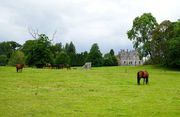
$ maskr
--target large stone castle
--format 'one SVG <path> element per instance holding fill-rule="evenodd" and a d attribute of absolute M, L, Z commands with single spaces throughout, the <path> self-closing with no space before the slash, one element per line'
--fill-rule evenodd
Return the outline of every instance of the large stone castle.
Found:
<path fill-rule="evenodd" d="M 139 59 L 138 52 L 134 50 L 129 50 L 131 51 L 125 50 L 121 50 L 118 54 L 118 64 L 122 66 L 133 66 L 142 65 L 143 63 L 143 61 Z"/>

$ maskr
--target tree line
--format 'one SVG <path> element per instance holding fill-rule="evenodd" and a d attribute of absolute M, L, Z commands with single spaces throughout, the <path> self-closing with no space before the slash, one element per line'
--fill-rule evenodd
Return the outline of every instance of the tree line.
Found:
<path fill-rule="evenodd" d="M 82 66 L 86 62 L 92 62 L 92 66 L 114 66 L 118 65 L 118 61 L 112 48 L 109 52 L 103 55 L 101 52 L 97 43 L 93 44 L 89 52 L 85 51 L 86 52 L 77 53 L 73 42 L 67 43 L 64 45 L 61 43 L 52 44 L 51 40 L 44 34 L 39 34 L 34 32 L 29 34 L 36 38 L 33 40 L 28 40 L 22 45 L 16 42 L 12 41 L 4 42 L 0 42 L 0 65 L 14 65 L 17 63 L 23 63 L 29 66 L 34 66 L 40 64 L 48 64 L 46 63 L 55 64 L 69 64 L 72 66 Z M 170 67 L 180 68 L 180 20 L 174 22 L 168 21 L 170 20 L 165 20 L 158 24 L 155 17 L 153 17 L 151 13 L 144 13 L 143 15 L 136 17 L 133 21 L 133 25 L 131 29 L 127 33 L 128 38 L 133 42 L 133 46 L 138 52 L 140 59 L 145 58 L 147 64 L 158 64 Z"/>
<path fill-rule="evenodd" d="M 133 47 L 138 51 L 140 58 L 145 58 L 147 59 L 146 63 L 151 64 L 158 64 L 163 65 L 169 67 L 180 68 L 180 20 L 176 21 L 177 22 L 172 22 L 168 20 L 165 20 L 158 24 L 155 17 L 153 17 L 151 13 L 144 13 L 143 15 L 136 17 L 133 21 L 133 25 L 131 29 L 127 32 L 128 38 L 133 41 Z"/>
<path fill-rule="evenodd" d="M 97 43 L 94 43 L 91 48 L 89 52 L 89 54 L 86 50 L 85 52 L 77 53 L 76 50 L 75 46 L 73 42 L 67 43 L 63 46 L 62 43 L 58 43 L 52 44 L 52 43 L 48 37 L 44 34 L 39 34 L 37 38 L 32 40 L 28 40 L 22 45 L 16 42 L 12 41 L 4 42 L 0 42 L 0 65 L 9 65 L 13 66 L 16 64 L 21 63 L 25 64 L 29 66 L 37 66 L 41 65 L 43 66 L 47 64 L 67 64 L 73 66 L 82 66 L 87 62 L 92 62 L 92 66 L 117 66 L 118 64 L 117 58 L 115 57 L 113 48 L 112 48 L 108 54 L 107 52 L 104 56 L 101 52 Z"/>

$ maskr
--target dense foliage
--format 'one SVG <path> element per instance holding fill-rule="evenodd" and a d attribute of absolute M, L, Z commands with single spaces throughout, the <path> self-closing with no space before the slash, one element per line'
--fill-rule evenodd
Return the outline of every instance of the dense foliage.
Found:
<path fill-rule="evenodd" d="M 32 45 L 29 46 L 31 46 L 30 49 L 27 54 L 27 58 L 26 63 L 31 66 L 32 65 L 37 65 L 41 64 L 52 63 L 53 59 L 52 61 L 52 55 L 50 50 L 51 44 L 48 38 L 45 34 L 41 34 L 37 40 L 34 41 L 36 42 Z"/>
<path fill-rule="evenodd" d="M 131 40 L 133 40 L 133 42 L 135 49 L 137 49 L 142 58 L 144 57 L 148 58 L 149 63 L 148 61 L 147 63 L 155 64 L 159 64 L 164 65 L 168 67 L 171 67 L 180 68 L 180 21 L 172 22 L 168 20 L 166 20 L 162 22 L 159 24 L 157 24 L 156 19 L 149 13 L 144 13 L 141 17 L 137 17 L 134 19 L 132 29 L 127 32 L 128 38 Z"/>
<path fill-rule="evenodd" d="M 9 41 L 7 42 L 1 42 L 0 45 L 0 55 L 4 55 L 9 59 L 12 53 L 14 52 L 21 47 L 21 45 L 13 41 Z"/>
<path fill-rule="evenodd" d="M 7 63 L 8 59 L 6 55 L 0 55 L 0 66 L 5 66 Z"/>
<path fill-rule="evenodd" d="M 70 62 L 70 58 L 68 54 L 66 52 L 62 51 L 63 52 L 60 52 L 57 56 L 55 60 L 55 64 L 69 64 Z"/>
<path fill-rule="evenodd" d="M 0 42 L 0 65 L 14 65 L 17 63 L 24 63 L 30 66 L 33 66 L 49 64 L 58 64 L 62 63 L 65 64 L 69 64 L 72 66 L 83 66 L 87 62 L 92 62 L 92 66 L 114 66 L 118 65 L 118 61 L 116 56 L 114 55 L 114 51 L 111 49 L 109 53 L 107 53 L 103 56 L 101 52 L 97 43 L 94 43 L 91 47 L 90 51 L 86 52 L 76 53 L 75 45 L 71 42 L 64 45 L 63 46 L 61 42 L 53 44 L 48 37 L 44 34 L 38 34 L 34 40 L 28 40 L 22 45 L 21 45 L 14 41 Z M 160 64 L 165 66 L 170 67 L 180 68 L 180 20 L 174 22 L 168 21 L 170 20 L 165 20 L 158 24 L 155 17 L 153 17 L 151 13 L 145 13 L 139 17 L 139 16 L 134 19 L 132 27 L 127 33 L 128 39 L 132 40 L 134 48 L 137 50 L 141 59 L 145 58 L 147 60 L 146 63 L 151 64 Z"/>
<path fill-rule="evenodd" d="M 114 54 L 114 50 L 112 49 L 111 48 L 110 52 L 104 55 L 104 66 L 117 66 L 118 64 L 118 62 L 116 56 Z"/>
<path fill-rule="evenodd" d="M 58 43 L 52 44 L 48 37 L 44 34 L 40 34 L 37 39 L 32 40 L 28 40 L 22 45 L 19 44 L 13 41 L 7 42 L 1 42 L 0 45 L 0 65 L 11 65 L 13 66 L 18 63 L 24 63 L 28 65 L 29 66 L 35 66 L 39 68 L 43 67 L 46 64 L 69 64 L 72 66 L 82 66 L 87 62 L 92 62 L 93 67 L 94 66 L 99 66 L 106 65 L 106 59 L 103 59 L 103 58 L 97 43 L 93 44 L 89 53 L 87 51 L 79 53 L 76 53 L 76 49 L 74 44 L 72 43 L 74 42 L 66 43 L 64 47 L 62 43 Z M 117 60 L 115 56 L 114 57 L 114 52 L 112 49 L 110 52 L 110 58 L 109 56 L 108 60 L 113 61 L 107 65 L 109 66 L 117 65 Z"/>
<path fill-rule="evenodd" d="M 152 33 L 155 29 L 157 25 L 158 25 L 156 19 L 150 14 L 152 13 L 144 13 L 142 16 L 138 17 L 137 17 L 134 19 L 132 29 L 127 32 L 128 38 L 133 41 L 133 45 L 136 50 L 138 50 L 139 54 L 141 58 L 146 57 L 147 57 L 149 54 L 151 58 L 151 56 L 152 52 L 151 54 L 151 45 Z"/>

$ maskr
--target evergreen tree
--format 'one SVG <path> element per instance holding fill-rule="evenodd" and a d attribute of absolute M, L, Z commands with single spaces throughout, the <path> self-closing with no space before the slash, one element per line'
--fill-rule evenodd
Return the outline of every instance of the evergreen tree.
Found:
<path fill-rule="evenodd" d="M 113 57 L 114 55 L 114 50 L 112 49 L 111 48 L 110 53 Z"/>
<path fill-rule="evenodd" d="M 64 49 L 68 54 L 69 49 L 69 45 L 70 44 L 66 43 Z"/>
<path fill-rule="evenodd" d="M 102 54 L 99 49 L 99 47 L 97 43 L 94 43 L 91 48 L 90 50 L 90 54 L 89 52 L 87 59 L 87 62 L 92 62 L 92 66 L 97 66 L 95 67 L 99 66 L 102 66 L 103 65 L 103 61 Z"/>
<path fill-rule="evenodd" d="M 76 58 L 77 60 L 76 56 L 77 58 L 76 54 L 76 50 L 74 45 L 73 42 L 70 42 L 70 44 L 66 43 L 65 48 L 66 53 L 67 53 L 70 58 L 70 64 L 71 66 L 75 66 L 76 64 Z"/>
<path fill-rule="evenodd" d="M 74 45 L 73 42 L 70 42 L 68 49 L 68 53 L 71 53 L 76 54 L 76 50 Z"/>

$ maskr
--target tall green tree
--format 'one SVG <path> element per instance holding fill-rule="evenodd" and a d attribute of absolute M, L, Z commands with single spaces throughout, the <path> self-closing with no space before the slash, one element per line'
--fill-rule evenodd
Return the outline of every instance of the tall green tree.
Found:
<path fill-rule="evenodd" d="M 153 32 L 151 44 L 152 60 L 153 64 L 163 64 L 165 62 L 166 58 L 165 58 L 167 53 L 168 45 L 168 41 L 171 37 L 172 35 L 173 27 L 172 23 L 168 20 L 166 20 L 159 24 Z"/>
<path fill-rule="evenodd" d="M 140 56 L 140 58 L 146 57 L 149 56 L 151 57 L 152 53 L 151 50 L 151 46 L 152 34 L 158 24 L 155 18 L 156 17 L 153 17 L 151 13 L 144 13 L 142 16 L 138 17 L 136 17 L 133 21 L 133 25 L 131 29 L 127 32 L 128 38 L 133 41 L 133 46 L 137 51 L 138 49 L 138 52 Z"/>
<path fill-rule="evenodd" d="M 114 55 L 114 50 L 112 49 L 111 48 L 110 53 L 113 57 Z"/>
<path fill-rule="evenodd" d="M 42 65 L 48 63 L 52 63 L 52 54 L 50 50 L 51 44 L 51 43 L 48 37 L 44 34 L 40 34 L 38 39 L 37 39 L 35 43 L 29 52 L 27 56 L 27 64 L 30 65 L 40 65 L 40 64 Z"/>
<path fill-rule="evenodd" d="M 152 40 L 152 45 L 153 45 L 151 49 L 152 51 L 152 59 L 154 64 L 161 64 L 165 65 L 169 67 L 180 67 L 180 21 L 175 22 L 171 22 L 167 20 L 166 20 L 159 24 L 155 30 L 154 29 Z"/>
<path fill-rule="evenodd" d="M 69 44 L 67 42 L 64 47 L 64 49 L 68 54 L 69 48 Z"/>
<path fill-rule="evenodd" d="M 165 57 L 166 61 L 165 62 L 165 66 L 166 64 L 169 68 L 170 67 L 180 68 L 180 20 L 176 21 L 178 22 L 174 22 L 172 23 L 173 27 L 171 35 L 168 40 L 167 45 L 167 47 Z"/>
<path fill-rule="evenodd" d="M 166 58 L 165 65 L 169 66 L 167 67 L 180 68 L 180 35 L 179 37 L 173 38 L 168 41 L 168 50 L 166 54 Z"/>
<path fill-rule="evenodd" d="M 73 43 L 73 42 L 68 43 L 70 44 L 66 43 L 65 47 L 65 51 L 66 51 L 70 58 L 70 62 L 71 66 L 75 66 L 76 64 L 76 58 L 77 60 L 76 56 L 77 58 L 76 53 L 76 49 L 74 44 Z"/>
<path fill-rule="evenodd" d="M 95 67 L 102 66 L 103 65 L 103 61 L 102 54 L 97 43 L 94 43 L 91 48 L 89 53 L 87 59 L 88 62 L 92 62 L 92 66 L 97 66 Z"/>
<path fill-rule="evenodd" d="M 72 41 L 71 41 L 69 45 L 68 51 L 66 52 L 76 54 L 76 50 L 75 46 Z"/>

